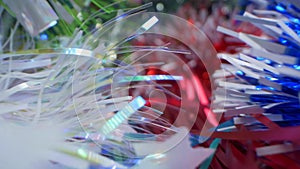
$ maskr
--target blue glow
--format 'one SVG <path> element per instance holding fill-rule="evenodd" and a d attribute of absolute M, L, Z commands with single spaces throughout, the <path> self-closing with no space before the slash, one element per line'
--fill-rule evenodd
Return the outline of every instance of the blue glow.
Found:
<path fill-rule="evenodd" d="M 239 70 L 235 73 L 238 75 L 244 76 L 243 75 L 245 74 L 241 71 Z"/>
<path fill-rule="evenodd" d="M 300 85 L 296 85 L 292 86 L 293 89 L 297 89 L 297 91 L 300 87 Z"/>
<path fill-rule="evenodd" d="M 40 40 L 44 41 L 48 40 L 48 35 L 46 34 L 41 34 L 40 36 Z"/>
<path fill-rule="evenodd" d="M 276 89 L 272 87 L 267 87 L 266 89 L 270 90 L 275 91 Z"/>
<path fill-rule="evenodd" d="M 263 86 L 259 85 L 257 87 L 256 85 L 256 90 L 268 90 L 275 91 L 276 89 L 272 87 L 267 86 Z"/>
<path fill-rule="evenodd" d="M 272 77 L 266 77 L 266 79 L 273 81 L 277 81 L 279 79 Z"/>
<path fill-rule="evenodd" d="M 267 64 L 271 64 L 272 63 L 271 60 L 266 59 L 266 60 L 263 61 Z"/>
<path fill-rule="evenodd" d="M 266 59 L 262 57 L 258 57 L 257 55 L 256 59 L 260 61 L 262 61 Z"/>
<path fill-rule="evenodd" d="M 284 39 L 280 39 L 280 41 L 282 44 L 286 44 L 287 42 L 288 41 Z"/>
<path fill-rule="evenodd" d="M 300 24 L 300 20 L 297 18 L 290 18 L 291 21 L 296 23 Z"/>
<path fill-rule="evenodd" d="M 293 65 L 293 69 L 294 68 L 298 70 L 300 70 L 300 65 Z"/>
<path fill-rule="evenodd" d="M 284 12 L 285 12 L 285 10 L 282 6 L 278 5 L 275 7 L 277 11 Z"/>

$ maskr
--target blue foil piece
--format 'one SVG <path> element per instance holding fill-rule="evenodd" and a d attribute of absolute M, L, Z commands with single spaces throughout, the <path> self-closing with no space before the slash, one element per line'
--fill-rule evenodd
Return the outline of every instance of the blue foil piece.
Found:
<path fill-rule="evenodd" d="M 255 94 L 257 95 L 253 94 L 255 95 L 250 95 L 250 99 L 252 102 L 269 103 L 274 103 L 285 102 L 292 101 L 294 102 L 299 101 L 297 99 L 286 96 L 281 95 L 265 94 Z"/>
<path fill-rule="evenodd" d="M 103 144 L 102 147 L 100 154 L 109 158 L 117 162 L 122 165 L 127 167 L 131 167 L 135 165 L 139 162 L 141 158 L 137 158 L 135 154 L 133 149 L 128 148 L 128 146 L 121 145 L 115 144 Z"/>

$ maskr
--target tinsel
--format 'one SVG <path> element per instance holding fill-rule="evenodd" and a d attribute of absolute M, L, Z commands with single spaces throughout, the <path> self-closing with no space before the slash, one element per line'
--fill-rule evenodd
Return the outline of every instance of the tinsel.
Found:
<path fill-rule="evenodd" d="M 224 52 L 218 54 L 219 58 L 223 60 L 222 69 L 214 73 L 215 83 L 219 86 L 214 93 L 213 105 L 215 113 L 224 113 L 223 123 L 218 126 L 212 137 L 222 139 L 219 147 L 211 164 L 211 168 L 300 168 L 300 162 L 298 157 L 299 125 L 299 62 L 298 60 L 300 48 L 299 31 L 299 16 L 300 7 L 298 1 L 291 1 L 271 0 L 269 1 L 263 1 L 267 4 L 266 9 L 255 9 L 250 11 L 246 11 L 243 15 L 234 17 L 236 20 L 250 23 L 261 30 L 263 34 L 252 33 L 232 30 L 224 27 L 218 27 L 219 31 L 236 38 L 247 45 L 245 47 L 237 47 L 235 51 L 230 54 Z M 226 78 L 222 78 L 225 73 Z"/>
<path fill-rule="evenodd" d="M 2 35 L 6 42 L 1 46 L 0 63 L 0 86 L 1 94 L 0 99 L 1 131 L 3 138 L 0 142 L 1 151 L 0 168 L 80 168 L 84 169 L 121 168 L 195 168 L 213 154 L 215 148 L 191 147 L 189 131 L 195 123 L 199 107 L 198 98 L 193 93 L 185 91 L 198 91 L 196 95 L 201 94 L 198 88 L 199 80 L 193 74 L 188 65 L 176 55 L 189 55 L 191 51 L 169 47 L 168 43 L 154 46 L 133 46 L 129 43 L 145 34 L 159 34 L 180 40 L 192 50 L 203 62 L 210 76 L 218 68 L 219 62 L 215 57 L 216 52 L 204 34 L 192 25 L 187 24 L 185 20 L 166 14 L 144 12 L 150 4 L 118 12 L 119 15 L 108 21 L 94 24 L 91 28 L 85 28 L 83 23 L 89 20 L 97 20 L 97 13 L 87 18 L 82 19 L 82 23 L 73 28 L 71 19 L 77 20 L 79 16 L 74 17 L 67 16 L 68 8 L 62 8 L 59 1 L 49 1 L 51 5 L 46 5 L 49 10 L 53 7 L 52 11 L 57 13 L 58 18 L 53 17 L 53 21 L 64 24 L 63 29 L 55 38 L 55 27 L 60 25 L 49 24 L 46 28 L 39 25 L 44 22 L 34 17 L 30 11 L 24 14 L 28 20 L 24 20 L 24 16 L 17 14 L 15 26 L 7 36 Z M 13 12 L 17 9 L 27 10 L 29 8 L 12 8 L 22 4 L 17 1 L 3 1 L 7 11 Z M 179 113 L 173 124 L 162 116 L 169 108 Z M 189 30 L 193 32 L 193 36 L 172 32 L 170 28 L 184 25 Z M 217 125 L 218 121 L 212 116 L 216 123 L 209 122 L 201 133 L 212 134 L 210 128 Z M 15 40 L 19 30 L 19 21 L 22 25 L 22 31 L 26 38 L 19 42 Z M 109 7 L 102 7 L 99 1 L 92 2 L 103 12 L 108 12 Z M 181 118 L 188 115 L 192 115 L 186 125 L 180 125 Z M 38 4 L 32 4 L 32 9 L 41 12 Z M 208 114 L 212 114 L 207 100 L 205 109 Z M 74 10 L 78 9 L 74 2 L 70 1 Z M 153 53 L 157 54 L 156 58 L 150 57 Z M 204 136 L 203 142 L 209 138 Z M 178 103 L 172 105 L 170 101 Z M 60 41 L 55 44 L 56 38 Z M 189 43 L 192 38 L 194 43 Z M 202 90 L 202 96 L 206 97 Z"/>

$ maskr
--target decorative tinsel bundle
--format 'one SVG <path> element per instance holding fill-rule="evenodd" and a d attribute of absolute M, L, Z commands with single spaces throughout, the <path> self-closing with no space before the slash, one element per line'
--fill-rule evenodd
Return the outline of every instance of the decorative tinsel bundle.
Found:
<path fill-rule="evenodd" d="M 144 11 L 150 4 L 118 12 L 118 16 L 106 22 L 96 24 L 90 29 L 85 29 L 83 24 L 75 28 L 70 37 L 63 33 L 58 37 L 51 37 L 43 31 L 48 28 L 55 36 L 54 23 L 63 20 L 67 21 L 68 17 L 63 18 L 57 16 L 55 12 L 62 14 L 65 8 L 60 7 L 58 1 L 51 1 L 51 6 L 45 1 L 37 1 L 35 5 L 29 0 L 30 4 L 3 0 L 7 10 L 18 11 L 24 11 L 16 14 L 17 19 L 16 28 L 19 21 L 26 31 L 21 31 L 26 35 L 18 37 L 17 30 L 12 28 L 8 36 L 2 35 L 6 42 L 2 43 L 1 51 L 10 51 L 0 54 L 0 88 L 1 92 L 0 101 L 0 130 L 3 135 L 0 144 L 1 151 L 0 168 L 6 169 L 59 168 L 86 169 L 115 168 L 193 168 L 200 164 L 215 151 L 209 148 L 191 148 L 189 140 L 189 131 L 179 125 L 180 118 L 189 115 L 194 115 L 186 128 L 190 129 L 193 125 L 199 108 L 198 99 L 193 92 L 185 92 L 198 90 L 195 82 L 186 80 L 194 77 L 189 67 L 177 54 L 190 54 L 185 50 L 172 49 L 166 44 L 155 46 L 131 46 L 130 42 L 141 35 L 148 33 L 165 35 L 180 40 L 191 48 L 201 59 L 207 63 L 207 68 L 210 75 L 217 67 L 217 63 L 208 60 L 218 61 L 214 56 L 215 52 L 203 33 L 183 20 L 167 14 L 149 13 Z M 193 32 L 194 43 L 190 44 L 183 38 L 185 35 L 172 32 L 168 28 L 180 25 Z M 173 124 L 163 117 L 167 106 L 178 113 L 178 117 Z M 96 19 L 97 13 L 83 21 Z M 159 53 L 156 58 L 148 58 L 153 53 Z M 175 106 L 169 103 L 171 99 L 179 103 Z M 156 73 L 149 73 L 149 70 L 161 70 Z M 15 37 L 25 39 L 23 42 L 17 41 Z M 59 45 L 55 45 L 55 38 L 59 39 Z M 42 16 L 45 9 L 48 17 Z M 172 92 L 176 88 L 181 92 Z M 74 2 L 70 1 L 75 9 Z"/>
<path fill-rule="evenodd" d="M 246 12 L 241 16 L 237 16 L 236 19 L 243 22 L 249 22 L 264 32 L 259 36 L 242 32 L 236 32 L 223 27 L 218 28 L 219 31 L 231 36 L 237 38 L 248 45 L 247 47 L 238 49 L 236 54 L 218 53 L 219 58 L 223 60 L 222 69 L 214 73 L 215 83 L 219 86 L 215 92 L 214 96 L 213 105 L 215 113 L 224 113 L 224 121 L 217 127 L 213 137 L 221 138 L 222 141 L 219 148 L 216 152 L 211 167 L 214 168 L 300 168 L 299 153 L 299 147 L 298 143 L 300 139 L 299 133 L 300 129 L 299 102 L 300 81 L 299 63 L 300 41 L 300 6 L 298 1 L 269 0 L 266 10 L 254 10 L 251 12 Z M 226 78 L 222 78 L 225 74 Z"/>

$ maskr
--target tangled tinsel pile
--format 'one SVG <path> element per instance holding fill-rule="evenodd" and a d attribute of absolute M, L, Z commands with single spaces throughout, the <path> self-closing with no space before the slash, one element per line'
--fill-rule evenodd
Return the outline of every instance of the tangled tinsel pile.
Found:
<path fill-rule="evenodd" d="M 193 125 L 195 118 L 185 125 L 180 122 L 180 118 L 188 115 L 197 116 L 198 111 L 197 97 L 186 94 L 186 90 L 192 91 L 196 89 L 193 84 L 186 84 L 185 78 L 194 77 L 188 66 L 178 55 L 187 55 L 191 53 L 186 50 L 173 49 L 167 44 L 152 46 L 132 46 L 130 42 L 144 34 L 159 34 L 178 39 L 182 38 L 175 32 L 168 32 L 169 27 L 186 24 L 184 20 L 171 15 L 156 13 L 148 13 L 144 11 L 151 3 L 124 11 L 119 10 L 116 17 L 105 22 L 87 25 L 88 20 L 97 19 L 98 11 L 85 20 L 74 29 L 72 35 L 51 38 L 56 30 L 52 28 L 57 21 L 67 24 L 68 17 L 62 18 L 58 17 L 65 8 L 61 8 L 53 10 L 46 0 L 31 6 L 32 13 L 20 3 L 15 4 L 11 1 L 3 1 L 7 9 L 16 10 L 24 10 L 23 14 L 16 13 L 16 19 L 15 27 L 6 37 L 3 33 L 4 44 L 0 50 L 7 51 L 1 54 L 1 112 L 1 128 L 5 138 L 1 143 L 1 148 L 7 152 L 1 159 L 1 165 L 5 168 L 130 168 L 138 168 L 171 168 L 195 167 L 212 154 L 214 150 L 209 148 L 191 148 L 189 138 L 189 130 Z M 207 42 L 205 52 L 194 47 L 199 43 L 204 44 L 208 41 L 204 34 L 193 27 L 189 27 L 197 36 L 193 49 L 196 54 L 204 54 L 203 57 L 215 54 L 213 47 Z M 173 121 L 168 120 L 163 115 L 171 110 L 178 113 L 178 117 Z M 15 42 L 21 32 L 26 33 L 27 41 Z M 182 152 L 191 157 L 187 162 L 175 160 L 183 157 Z M 50 14 L 46 17 L 34 15 L 41 13 L 43 8 Z M 51 1 L 53 6 L 58 8 L 60 3 Z M 190 103 L 196 103 L 191 110 Z M 211 66 L 210 70 L 211 74 L 215 68 Z M 66 30 L 72 30 L 72 24 Z M 156 58 L 151 57 L 155 52 Z M 3 16 L 8 14 L 5 10 Z"/>
<path fill-rule="evenodd" d="M 199 17 L 192 6 L 187 5 L 180 9 L 178 14 L 189 17 L 185 20 L 174 15 L 145 11 L 150 7 L 151 2 L 137 7 L 132 3 L 121 1 L 108 1 L 94 0 L 82 2 L 77 1 L 45 0 L 38 1 L 28 0 L 0 0 L 0 52 L 0 129 L 2 134 L 0 168 L 23 168 L 27 169 L 38 168 L 72 169 L 129 168 L 215 168 L 300 168 L 298 137 L 300 119 L 298 114 L 299 108 L 299 88 L 300 6 L 298 2 L 277 0 L 249 1 L 245 7 L 242 15 L 226 16 L 234 20 L 226 22 L 224 13 L 229 10 L 219 3 L 211 9 L 219 9 L 209 16 L 204 6 L 200 6 Z M 203 32 L 207 34 L 212 43 L 208 39 Z"/>

